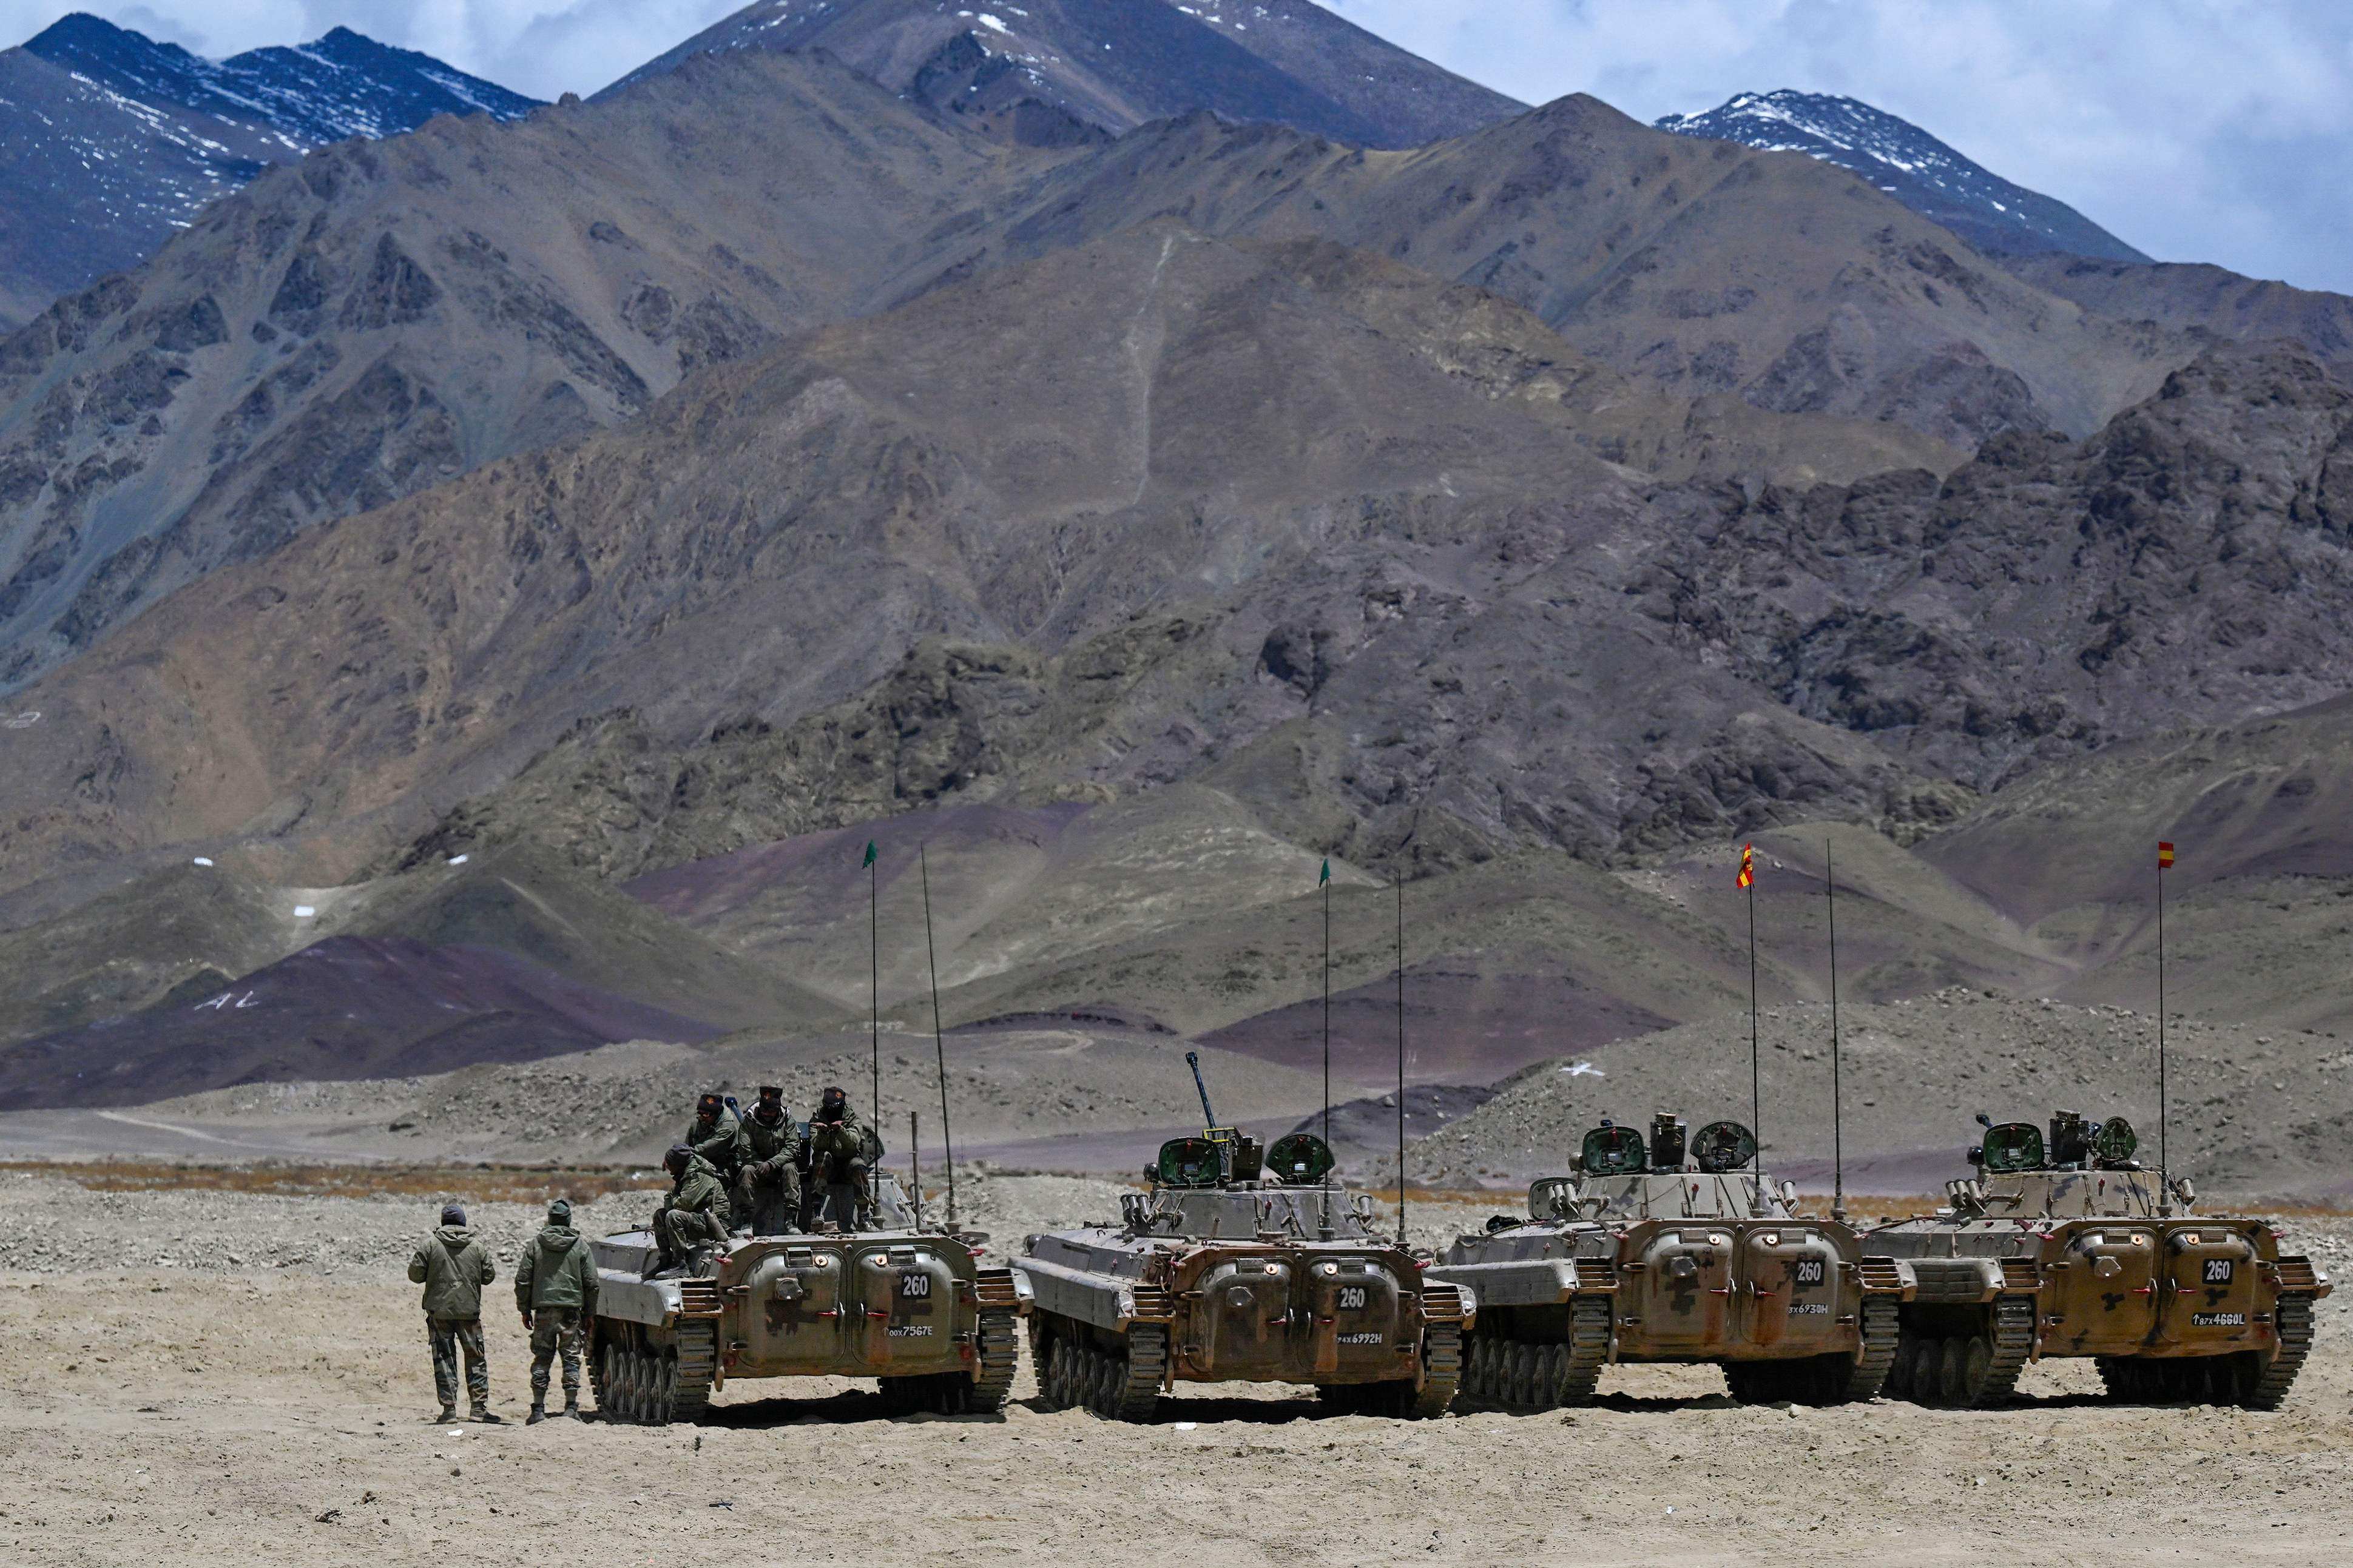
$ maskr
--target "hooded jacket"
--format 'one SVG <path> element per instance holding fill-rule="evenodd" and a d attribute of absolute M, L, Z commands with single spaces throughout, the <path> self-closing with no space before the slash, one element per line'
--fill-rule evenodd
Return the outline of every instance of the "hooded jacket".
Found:
<path fill-rule="evenodd" d="M 416 1249 L 408 1267 L 408 1279 L 424 1286 L 422 1304 L 427 1316 L 448 1319 L 478 1319 L 480 1315 L 481 1289 L 495 1279 L 492 1260 L 470 1226 L 443 1226 Z"/>
<path fill-rule="evenodd" d="M 518 1308 L 528 1313 L 544 1309 L 577 1309 L 592 1316 L 596 1294 L 597 1276 L 590 1245 L 573 1226 L 550 1224 L 544 1226 L 522 1252 L 515 1269 L 514 1287 Z"/>

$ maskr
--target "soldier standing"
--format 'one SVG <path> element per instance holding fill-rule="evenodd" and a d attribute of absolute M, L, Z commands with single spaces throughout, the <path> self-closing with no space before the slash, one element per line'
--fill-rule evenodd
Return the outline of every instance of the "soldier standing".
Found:
<path fill-rule="evenodd" d="M 712 1166 L 726 1193 L 733 1194 L 742 1166 L 748 1157 L 741 1119 L 721 1092 L 702 1093 L 698 1101 L 695 1115 L 681 1142 Z M 722 1215 L 730 1224 L 747 1223 L 748 1214 L 740 1210 Z"/>
<path fill-rule="evenodd" d="M 517 1306 L 532 1340 L 532 1404 L 526 1425 L 543 1422 L 553 1360 L 560 1354 L 565 1416 L 584 1420 L 579 1405 L 582 1349 L 586 1325 L 595 1318 L 597 1275 L 590 1246 L 572 1226 L 571 1205 L 559 1198 L 549 1205 L 546 1225 L 524 1249 L 516 1267 L 514 1284 Z"/>
<path fill-rule="evenodd" d="M 463 1208 L 453 1203 L 442 1208 L 440 1226 L 416 1249 L 407 1269 L 410 1281 L 425 1286 L 422 1301 L 427 1319 L 441 1423 L 454 1420 L 460 1352 L 474 1421 L 495 1424 L 501 1419 L 489 1408 L 489 1380 L 480 1319 L 481 1289 L 495 1279 L 491 1258 L 467 1225 Z"/>
<path fill-rule="evenodd" d="M 825 1194 L 830 1218 L 844 1229 L 871 1228 L 873 1222 L 871 1169 L 881 1152 L 880 1140 L 849 1109 L 845 1091 L 838 1086 L 823 1089 L 818 1109 L 811 1121 L 809 1131 L 812 1181 L 820 1190 L 846 1186 L 853 1190 L 855 1213 L 844 1217 L 830 1192 Z"/>
<path fill-rule="evenodd" d="M 800 1200 L 798 1168 L 801 1141 L 798 1129 L 786 1109 L 779 1086 L 762 1086 L 753 1112 L 743 1120 L 741 1148 L 745 1159 L 737 1174 L 734 1217 L 739 1225 L 748 1225 L 755 1236 L 783 1235 L 797 1228 Z"/>
<path fill-rule="evenodd" d="M 669 1269 L 691 1264 L 697 1249 L 725 1243 L 728 1236 L 725 1191 L 712 1167 L 688 1145 L 673 1146 L 665 1156 L 665 1168 L 672 1178 L 672 1189 L 656 1213 L 652 1226 L 660 1249 L 661 1266 Z"/>

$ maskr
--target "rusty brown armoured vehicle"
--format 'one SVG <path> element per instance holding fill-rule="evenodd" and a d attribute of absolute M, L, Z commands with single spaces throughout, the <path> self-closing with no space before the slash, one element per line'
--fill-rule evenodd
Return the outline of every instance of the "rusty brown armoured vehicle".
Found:
<path fill-rule="evenodd" d="M 659 1269 L 656 1238 L 640 1229 L 592 1243 L 600 1275 L 589 1371 L 599 1411 L 608 1419 L 655 1425 L 695 1420 L 714 1391 L 732 1379 L 823 1375 L 876 1379 L 893 1414 L 978 1412 L 1000 1409 L 1009 1394 L 1018 1359 L 1018 1319 L 1028 1308 L 1022 1282 L 1007 1267 L 981 1262 L 983 1237 L 922 1224 L 895 1177 L 885 1172 L 875 1181 L 876 1229 L 734 1238 L 678 1269 Z"/>
<path fill-rule="evenodd" d="M 1949 1183 L 1946 1207 L 1870 1233 L 1870 1247 L 1904 1260 L 1918 1289 L 1902 1312 L 1903 1331 L 1887 1392 L 1928 1405 L 1984 1407 L 2008 1399 L 2027 1363 L 2049 1356 L 2092 1357 L 2112 1397 L 2138 1403 L 2194 1402 L 2275 1410 L 2284 1401 L 2313 1344 L 2315 1303 L 2332 1288 L 2305 1258 L 2281 1253 L 2277 1233 L 2259 1219 L 2195 1215 L 2190 1184 L 2166 1180 L 2134 1159 L 2138 1139 L 2123 1118 L 2094 1121 L 2063 1110 L 2043 1131 L 2029 1122 L 1993 1123 L 1982 1115 L 1983 1139 L 1968 1154 L 1978 1174 Z"/>
<path fill-rule="evenodd" d="M 1200 1137 L 1169 1141 L 1148 1171 L 1150 1192 L 1124 1194 L 1121 1222 L 1030 1237 L 1015 1267 L 1036 1299 L 1030 1321 L 1033 1363 L 1049 1405 L 1085 1407 L 1110 1418 L 1149 1421 L 1162 1394 L 1179 1382 L 1285 1383 L 1314 1386 L 1325 1405 L 1358 1414 L 1433 1417 L 1454 1398 L 1470 1300 L 1451 1285 L 1427 1281 L 1417 1258 L 1372 1229 L 1369 1201 L 1332 1184 L 1333 1154 L 1319 1138 L 1293 1132 L 1267 1151 L 1235 1129 L 1217 1125 L 1202 1091 L 1210 1125 Z"/>
<path fill-rule="evenodd" d="M 1462 1236 L 1445 1250 L 1428 1277 L 1458 1283 L 1475 1294 L 1479 1312 L 1465 1356 L 1464 1399 L 1520 1410 L 1588 1403 L 1603 1367 L 1614 1362 L 1716 1363 L 1737 1400 L 1827 1405 L 1875 1397 L 1895 1354 L 1907 1273 L 1845 1226 L 1793 1213 L 1793 1189 L 1743 1170 L 1757 1152 L 1753 1134 L 1737 1121 L 1715 1121 L 1691 1137 L 1680 1117 L 1656 1116 L 1649 1135 L 1607 1121 L 1587 1135 L 1569 1175 L 1542 1179 L 1530 1187 L 1527 1217 L 1498 1216 L 1485 1233 Z"/>

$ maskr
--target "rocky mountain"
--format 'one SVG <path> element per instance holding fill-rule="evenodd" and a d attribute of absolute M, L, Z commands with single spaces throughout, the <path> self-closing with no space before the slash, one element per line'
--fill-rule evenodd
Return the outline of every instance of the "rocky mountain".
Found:
<path fill-rule="evenodd" d="M 1007 780 L 1159 784 L 1215 764 L 1250 773 L 1369 858 L 1455 858 L 1488 837 L 1531 834 L 1590 850 L 1717 829 L 1776 796 L 1875 816 L 1949 815 L 1938 794 L 1870 746 L 1666 652 L 1674 634 L 1637 612 L 1618 568 L 1660 542 L 1639 487 L 1579 440 L 1576 364 L 1528 313 L 1319 241 L 1219 243 L 1167 223 L 976 278 L 700 376 L 632 422 L 332 526 L 182 592 L 20 699 L 44 716 L 15 739 L 8 863 L 26 868 L 259 825 L 327 858 L 303 874 L 334 880 L 377 844 L 508 778 L 580 720 L 628 708 L 670 750 L 734 724 L 784 795 L 879 814 L 936 794 L 997 751 Z M 933 675 L 931 637 L 988 645 Z M 936 750 L 908 716 L 918 702 L 939 712 Z"/>
<path fill-rule="evenodd" d="M 1036 0 L 976 9 L 930 0 L 757 0 L 614 83 L 607 95 L 659 75 L 700 54 L 746 49 L 827 52 L 900 94 L 1023 141 L 1073 142 L 1126 131 L 1146 121 L 1206 110 L 1235 122 L 1270 121 L 1365 147 L 1410 147 L 1454 137 L 1521 112 L 1525 107 L 1399 49 L 1309 0 Z"/>
<path fill-rule="evenodd" d="M 1664 401 L 1653 415 L 1617 403 L 1622 444 L 1598 452 L 1666 474 L 1703 465 L 1683 414 L 1715 400 L 1821 418 L 1806 443 L 1707 419 L 1717 450 L 1852 478 L 1862 453 L 1925 435 L 1908 461 L 1949 468 L 1930 445 L 1967 447 L 2012 426 L 2087 433 L 2194 353 L 2194 342 L 2156 326 L 2119 327 L 1986 266 L 1951 237 L 1834 169 L 1653 132 L 1588 100 L 1566 101 L 1409 158 L 1377 158 L 1280 126 L 1235 127 L 1204 112 L 1091 148 L 1008 149 L 812 57 L 744 50 L 703 55 L 600 103 L 542 111 L 522 125 L 448 120 L 391 142 L 339 144 L 222 204 L 146 268 L 64 301 L 0 348 L 0 679 L 21 680 L 92 642 L 163 592 L 330 519 L 397 498 L 501 457 L 631 416 L 683 375 L 806 326 L 892 306 L 957 279 L 1176 214 L 1203 232 L 1333 239 L 1528 305 L 1572 348 Z"/>
<path fill-rule="evenodd" d="M 1924 474 L 1888 474 L 1854 485 L 1739 497 L 1723 490 L 1685 524 L 1699 548 L 1677 562 L 1660 557 L 1638 580 L 1646 613 L 1712 663 L 1746 673 L 1806 715 L 1882 742 L 1935 774 L 1996 788 L 2031 763 L 2175 728 L 2287 710 L 2337 695 L 2342 606 L 2353 590 L 2353 392 L 2302 351 L 2274 343 L 2219 348 L 2168 378 L 2160 392 L 2081 444 L 2017 432 L 1986 444 L 1974 461 L 1940 482 Z"/>
<path fill-rule="evenodd" d="M 563 439 L 638 412 L 686 373 L 866 306 L 876 258 L 953 213 L 961 191 L 992 176 L 997 154 L 849 74 L 782 56 L 701 64 L 608 105 L 550 109 L 520 124 L 445 117 L 404 138 L 340 142 L 214 206 L 150 265 L 60 302 L 0 347 L 0 618 L 9 647 L 0 675 L 18 678 L 86 644 L 156 595 L 221 563 L 261 554 L 316 521 L 380 505 L 512 452 Z"/>
<path fill-rule="evenodd" d="M 206 205 L 309 150 L 352 137 L 383 137 L 412 130 L 437 115 L 482 113 L 511 121 L 536 108 L 534 102 L 417 53 L 390 48 L 341 26 L 305 47 L 265 48 L 214 62 L 86 14 L 76 13 L 0 58 L 0 331 L 21 325 L 57 298 L 143 261 Z"/>
<path fill-rule="evenodd" d="M 2006 181 L 1907 121 L 1851 98 L 1784 89 L 1764 94 L 1741 93 L 1711 111 L 1665 116 L 1655 124 L 1676 134 L 1732 142 L 1764 151 L 1798 153 L 1849 169 L 1915 211 L 1957 234 L 1988 256 L 2037 256 L 2057 253 L 2128 263 L 2147 263 L 2149 258 L 2061 201 Z"/>
<path fill-rule="evenodd" d="M 2004 258 L 2008 269 L 2044 289 L 2111 319 L 2148 322 L 2171 330 L 2247 342 L 2282 339 L 2300 343 L 2345 379 L 2353 372 L 2353 297 L 2252 279 L 2210 264 L 2134 263 L 2052 255 Z"/>

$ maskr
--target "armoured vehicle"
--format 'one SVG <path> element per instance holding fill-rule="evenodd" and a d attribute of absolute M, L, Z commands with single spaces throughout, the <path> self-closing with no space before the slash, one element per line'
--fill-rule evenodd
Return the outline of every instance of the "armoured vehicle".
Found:
<path fill-rule="evenodd" d="M 735 1238 L 675 1269 L 659 1269 L 656 1237 L 641 1229 L 592 1242 L 600 1279 L 588 1369 L 598 1408 L 608 1418 L 649 1425 L 692 1421 L 730 1378 L 827 1375 L 877 1378 L 892 1413 L 991 1411 L 1002 1407 L 1010 1391 L 1018 1358 L 1017 1319 L 1027 1310 L 1026 1287 L 1008 1267 L 980 1263 L 982 1235 L 951 1233 L 919 1222 L 895 1176 L 884 1173 L 873 1184 L 878 1229 Z"/>
<path fill-rule="evenodd" d="M 1876 1396 L 1897 1349 L 1899 1305 L 1909 1290 L 1905 1269 L 1865 1247 L 1854 1228 L 1793 1213 L 1794 1189 L 1743 1171 L 1757 1150 L 1750 1130 L 1735 1121 L 1715 1121 L 1692 1137 L 1678 1116 L 1656 1116 L 1650 1135 L 1607 1121 L 1586 1136 L 1569 1175 L 1542 1179 L 1530 1187 L 1527 1219 L 1498 1215 L 1484 1233 L 1458 1237 L 1429 1273 L 1475 1292 L 1480 1313 L 1465 1355 L 1464 1397 L 1520 1410 L 1588 1403 L 1603 1366 L 1616 1361 L 1720 1363 L 1736 1399 L 1827 1405 Z"/>
<path fill-rule="evenodd" d="M 2027 1121 L 1995 1124 L 1982 1115 L 1983 1140 L 1968 1152 L 1977 1175 L 1947 1183 L 1946 1207 L 1871 1232 L 1868 1245 L 1905 1261 L 1918 1287 L 1901 1312 L 1903 1331 L 1887 1392 L 1926 1405 L 1984 1406 L 2007 1399 L 2027 1363 L 2045 1356 L 2093 1357 L 2111 1396 L 2128 1401 L 2211 1403 L 2268 1410 L 2280 1406 L 2312 1346 L 2315 1303 L 2332 1288 L 2305 1258 L 2281 1255 L 2277 1234 L 2260 1220 L 2194 1215 L 2194 1190 L 2185 1179 L 2167 1184 L 2134 1159 L 2138 1139 L 2124 1118 L 2094 1121 L 2063 1110 L 2042 1130 Z"/>
<path fill-rule="evenodd" d="M 1031 1237 L 1014 1266 L 1036 1297 L 1030 1322 L 1033 1361 L 1046 1402 L 1133 1422 L 1151 1419 L 1159 1396 L 1180 1381 L 1312 1384 L 1326 1405 L 1352 1413 L 1427 1417 L 1444 1413 L 1455 1395 L 1461 1334 L 1474 1310 L 1468 1293 L 1424 1279 L 1418 1259 L 1372 1229 L 1370 1201 L 1332 1185 L 1333 1154 L 1319 1138 L 1293 1132 L 1271 1149 L 1215 1121 L 1204 1089 L 1205 1132 L 1165 1143 L 1148 1173 L 1150 1191 L 1124 1194 L 1121 1222 Z"/>

